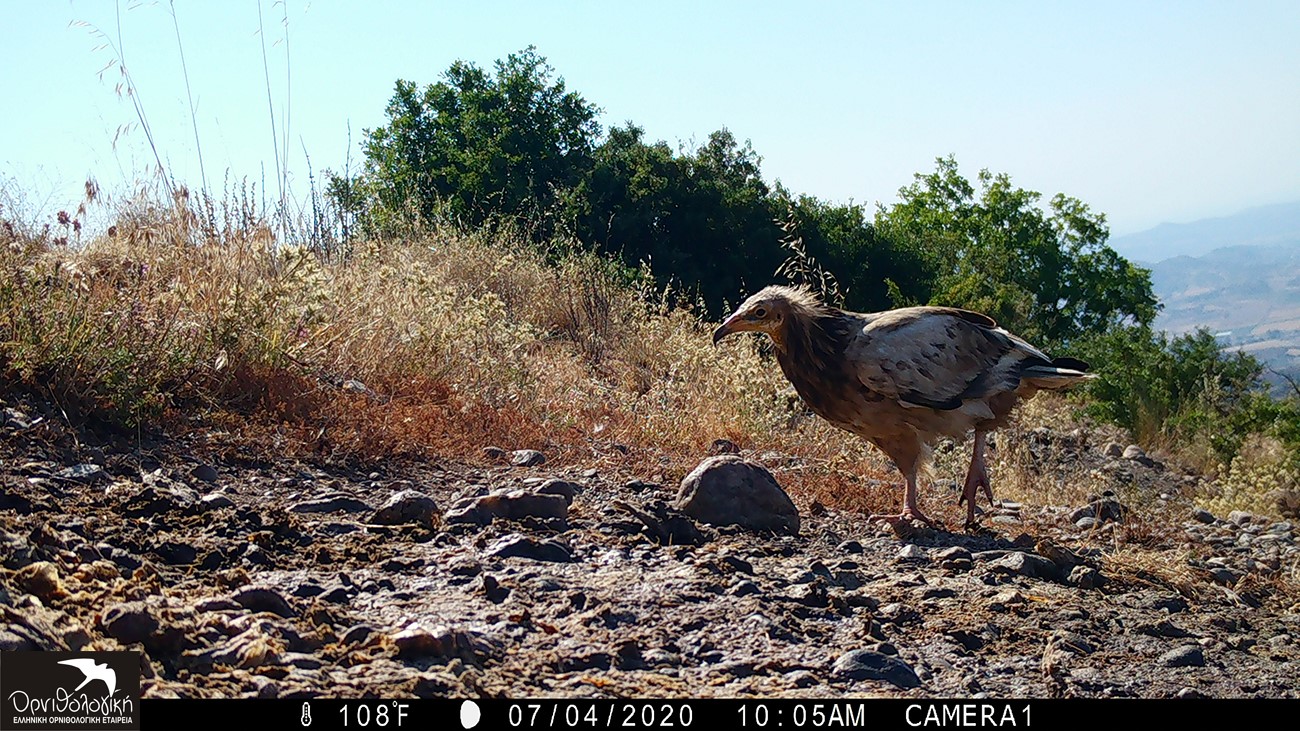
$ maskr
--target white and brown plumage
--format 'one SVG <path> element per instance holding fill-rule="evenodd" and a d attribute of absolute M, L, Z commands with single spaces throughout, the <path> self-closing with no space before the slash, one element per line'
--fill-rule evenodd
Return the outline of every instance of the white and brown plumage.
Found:
<path fill-rule="evenodd" d="M 916 519 L 932 523 L 917 506 L 917 474 L 938 437 L 962 438 L 974 431 L 974 449 L 961 500 L 967 503 L 967 524 L 974 524 L 976 493 L 982 488 L 989 501 L 993 499 L 984 458 L 987 432 L 1004 424 L 1016 403 L 1042 389 L 1063 389 L 1092 377 L 1083 362 L 1067 358 L 1052 359 L 1022 339 L 997 326 L 991 318 L 975 312 L 945 307 L 912 307 L 874 313 L 852 313 L 828 306 L 806 290 L 771 285 L 749 298 L 713 334 L 714 344 L 732 332 L 755 331 L 770 336 L 782 371 L 808 406 L 833 424 L 871 441 L 891 458 L 906 480 L 902 513 L 884 518 L 891 521 Z"/>

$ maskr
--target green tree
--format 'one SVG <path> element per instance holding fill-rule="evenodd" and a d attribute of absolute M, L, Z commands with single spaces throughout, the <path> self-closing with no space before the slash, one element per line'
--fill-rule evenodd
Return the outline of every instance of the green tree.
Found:
<path fill-rule="evenodd" d="M 573 198 L 572 207 L 577 239 L 623 259 L 629 265 L 647 264 L 660 282 L 674 281 L 699 294 L 714 315 L 745 291 L 753 291 L 768 283 L 783 257 L 779 242 L 782 234 L 774 219 L 772 191 L 761 177 L 760 159 L 748 143 L 740 144 L 727 129 L 715 131 L 699 149 L 689 153 L 675 153 L 665 142 L 645 143 L 642 128 L 630 124 L 610 130 L 608 138 L 595 152 L 593 169 Z"/>
<path fill-rule="evenodd" d="M 427 217 L 443 212 L 467 225 L 478 225 L 498 215 L 525 220 L 540 239 L 555 233 L 557 203 L 588 174 L 600 129 L 595 120 L 598 108 L 570 90 L 532 46 L 495 63 L 495 75 L 464 61 L 454 63 L 439 82 L 420 90 L 414 82 L 399 80 L 386 110 L 388 123 L 365 134 L 365 178 L 378 213 L 399 216 L 415 214 Z"/>
<path fill-rule="evenodd" d="M 1094 214 L 1082 201 L 1060 194 L 1053 197 L 1046 212 L 1038 206 L 1041 194 L 1014 187 L 1008 175 L 979 172 L 979 191 L 959 173 L 955 158 L 938 158 L 935 173 L 917 175 L 914 184 L 900 189 L 900 202 L 877 213 L 877 231 L 903 249 L 919 253 L 934 276 L 929 301 L 933 304 L 960 306 L 986 312 L 1006 326 L 1047 344 L 1063 343 L 1087 334 L 1101 333 L 1123 323 L 1150 324 L 1158 308 L 1147 270 L 1133 265 L 1105 244 L 1109 234 L 1103 214 Z"/>
<path fill-rule="evenodd" d="M 778 195 L 794 225 L 793 234 L 801 238 L 808 253 L 836 278 L 846 308 L 861 311 L 877 311 L 904 304 L 927 301 L 931 295 L 930 286 L 933 276 L 921 254 L 879 234 L 863 205 L 854 203 L 833 204 L 808 195 L 793 196 L 782 188 Z"/>

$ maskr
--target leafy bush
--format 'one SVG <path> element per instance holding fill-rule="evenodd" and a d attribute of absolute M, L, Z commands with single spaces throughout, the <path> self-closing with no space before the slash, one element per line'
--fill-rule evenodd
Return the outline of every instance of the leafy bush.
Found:
<path fill-rule="evenodd" d="M 1296 462 L 1295 448 L 1300 447 L 1300 408 L 1295 400 L 1281 401 L 1269 397 L 1261 380 L 1262 366 L 1255 358 L 1243 352 L 1222 350 L 1213 335 L 1205 329 L 1173 338 L 1144 326 L 1119 327 L 1079 343 L 1080 356 L 1090 361 L 1099 378 L 1091 384 L 1089 410 L 1096 416 L 1129 429 L 1139 441 L 1149 444 L 1166 444 L 1205 467 L 1231 463 L 1250 434 L 1273 436 L 1292 449 L 1291 461 Z"/>

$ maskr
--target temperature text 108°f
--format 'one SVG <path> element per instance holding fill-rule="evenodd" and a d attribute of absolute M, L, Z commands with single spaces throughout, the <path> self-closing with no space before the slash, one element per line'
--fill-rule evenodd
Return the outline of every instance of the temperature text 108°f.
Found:
<path fill-rule="evenodd" d="M 388 727 L 389 725 L 401 728 L 409 713 L 409 704 L 405 703 L 391 702 L 393 703 L 361 704 L 348 704 L 341 707 L 342 725 L 348 728 Z"/>

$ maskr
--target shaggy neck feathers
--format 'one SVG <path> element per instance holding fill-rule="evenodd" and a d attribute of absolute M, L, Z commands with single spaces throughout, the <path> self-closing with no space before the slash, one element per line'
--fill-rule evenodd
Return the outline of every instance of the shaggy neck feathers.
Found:
<path fill-rule="evenodd" d="M 821 302 L 816 296 L 805 290 L 785 287 L 771 287 L 769 294 L 783 300 L 786 306 L 786 316 L 774 341 L 779 361 L 788 375 L 793 371 L 812 373 L 826 370 L 835 363 L 842 352 L 847 329 L 844 324 L 844 313 Z"/>

